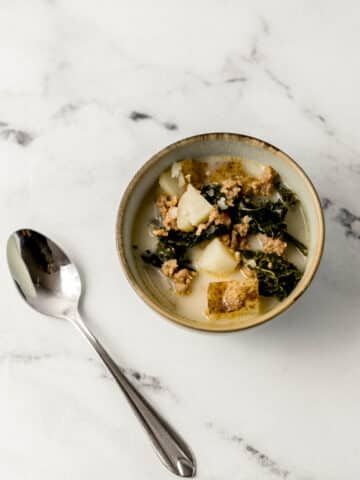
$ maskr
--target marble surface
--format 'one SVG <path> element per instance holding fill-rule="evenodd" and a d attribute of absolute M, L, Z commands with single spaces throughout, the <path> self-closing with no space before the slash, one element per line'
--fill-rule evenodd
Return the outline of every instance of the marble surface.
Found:
<path fill-rule="evenodd" d="M 176 426 L 191 445 L 197 457 L 199 480 L 357 480 L 360 475 L 359 448 L 360 414 L 360 223 L 359 54 L 358 2 L 313 2 L 209 0 L 187 1 L 103 0 L 6 0 L 0 3 L 0 287 L 0 479 L 9 480 L 169 479 L 118 390 L 92 351 L 70 325 L 40 316 L 21 301 L 8 276 L 4 251 L 9 232 L 26 225 L 47 233 L 71 252 L 85 279 L 84 318 L 141 389 Z M 123 190 L 135 171 L 151 154 L 177 139 L 205 131 L 235 131 L 257 136 L 283 148 L 307 170 L 322 197 L 327 223 L 327 243 L 322 265 L 311 288 L 294 307 L 273 322 L 249 331 L 223 335 L 201 334 L 172 325 L 148 309 L 128 286 L 116 256 L 114 236 L 115 213 Z"/>

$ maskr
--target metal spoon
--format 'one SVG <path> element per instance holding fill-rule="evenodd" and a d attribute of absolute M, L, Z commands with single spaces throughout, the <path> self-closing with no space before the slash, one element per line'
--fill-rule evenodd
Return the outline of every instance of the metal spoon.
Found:
<path fill-rule="evenodd" d="M 130 382 L 110 356 L 84 323 L 79 314 L 78 305 L 81 293 L 81 280 L 77 269 L 60 247 L 40 233 L 26 228 L 15 232 L 9 237 L 7 248 L 7 256 L 9 268 L 15 283 L 26 302 L 36 310 L 45 315 L 68 320 L 82 333 L 97 352 L 122 390 L 135 413 L 148 434 L 163 464 L 173 473 L 181 477 L 194 477 L 196 472 L 195 460 L 189 448 L 182 439 L 162 417 L 150 405 Z"/>

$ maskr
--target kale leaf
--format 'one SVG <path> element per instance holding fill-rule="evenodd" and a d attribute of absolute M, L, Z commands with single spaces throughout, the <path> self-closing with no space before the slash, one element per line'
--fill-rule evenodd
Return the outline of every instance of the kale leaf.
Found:
<path fill-rule="evenodd" d="M 211 224 L 207 229 L 202 231 L 202 233 L 198 236 L 196 236 L 194 245 L 198 244 L 206 240 L 210 240 L 216 237 L 222 236 L 223 235 L 229 232 L 230 228 L 223 224 Z"/>
<path fill-rule="evenodd" d="M 174 258 L 178 259 L 183 257 L 187 251 L 187 250 L 200 243 L 206 240 L 210 240 L 215 237 L 220 236 L 228 232 L 228 227 L 221 224 L 211 224 L 208 228 L 202 231 L 200 235 L 196 235 L 195 231 L 189 232 L 185 232 L 178 230 L 171 229 L 166 236 L 159 238 L 158 242 L 157 251 L 162 257 L 167 259 Z"/>
<path fill-rule="evenodd" d="M 245 259 L 248 260 L 247 265 L 256 272 L 259 283 L 259 294 L 266 297 L 276 297 L 280 300 L 282 300 L 290 294 L 296 286 L 301 278 L 302 274 L 298 268 L 294 264 L 275 254 L 270 254 L 259 251 L 243 250 L 242 254 Z"/>
<path fill-rule="evenodd" d="M 170 259 L 177 259 L 179 267 L 189 268 L 189 261 L 186 257 L 188 250 L 194 246 L 206 240 L 210 240 L 218 236 L 220 236 L 228 232 L 230 230 L 225 225 L 219 224 L 211 224 L 206 230 L 202 231 L 200 235 L 198 235 L 194 232 L 185 232 L 173 229 L 169 230 L 168 235 L 159 238 L 155 252 L 146 251 L 140 256 L 144 261 L 158 268 L 160 268 L 164 262 Z"/>
<path fill-rule="evenodd" d="M 207 184 L 209 185 L 204 185 L 201 189 L 201 195 L 210 203 L 217 206 L 221 198 L 225 199 L 225 195 L 221 192 L 221 185 L 219 184 Z"/>
<path fill-rule="evenodd" d="M 283 240 L 287 242 L 287 243 L 291 243 L 305 256 L 309 255 L 308 254 L 308 250 L 307 246 L 303 244 L 300 240 L 296 239 L 293 235 L 292 236 L 289 232 L 285 231 L 282 236 Z"/>
<path fill-rule="evenodd" d="M 288 210 L 286 206 L 280 201 L 275 202 L 267 201 L 257 201 L 253 200 L 248 197 L 242 197 L 237 205 L 237 209 L 234 216 L 238 216 L 237 221 L 241 221 L 242 218 L 247 215 L 251 217 L 250 226 L 250 233 L 254 234 L 258 233 L 262 233 L 273 238 L 277 237 L 281 237 L 286 230 L 286 226 L 284 220 Z"/>
<path fill-rule="evenodd" d="M 288 211 L 288 207 L 281 199 L 275 202 L 260 200 L 257 201 L 244 196 L 238 203 L 234 214 L 233 209 L 229 211 L 230 214 L 234 220 L 239 221 L 246 215 L 251 216 L 250 227 L 250 233 L 254 234 L 261 233 L 273 238 L 280 238 L 288 243 L 292 243 L 305 257 L 308 253 L 308 250 L 306 246 L 287 231 L 287 226 L 285 222 L 285 218 Z"/>
<path fill-rule="evenodd" d="M 292 208 L 298 203 L 298 199 L 295 193 L 279 181 L 275 185 L 282 201 L 288 208 Z"/>

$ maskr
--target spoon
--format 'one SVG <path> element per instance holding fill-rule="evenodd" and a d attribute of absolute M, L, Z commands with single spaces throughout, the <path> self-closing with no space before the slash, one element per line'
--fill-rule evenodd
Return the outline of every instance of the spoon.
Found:
<path fill-rule="evenodd" d="M 61 248 L 45 236 L 33 230 L 23 229 L 15 232 L 9 237 L 7 248 L 7 258 L 10 271 L 16 286 L 27 303 L 40 313 L 56 318 L 69 320 L 82 333 L 97 352 L 115 379 L 150 438 L 163 464 L 173 473 L 181 477 L 195 477 L 196 469 L 195 460 L 189 448 L 182 439 L 130 382 L 97 339 L 91 332 L 80 317 L 78 306 L 81 293 L 81 282 L 78 270 Z"/>

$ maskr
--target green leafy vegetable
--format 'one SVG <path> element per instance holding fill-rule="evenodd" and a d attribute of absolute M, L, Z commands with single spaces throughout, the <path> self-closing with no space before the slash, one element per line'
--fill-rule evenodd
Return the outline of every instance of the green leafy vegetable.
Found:
<path fill-rule="evenodd" d="M 275 185 L 283 203 L 289 208 L 293 208 L 298 202 L 298 199 L 295 193 L 279 181 L 276 185 Z"/>
<path fill-rule="evenodd" d="M 290 232 L 285 231 L 282 236 L 283 240 L 287 242 L 287 243 L 291 243 L 305 256 L 309 255 L 308 254 L 308 249 L 301 241 L 297 239 L 289 233 Z"/>
<path fill-rule="evenodd" d="M 195 240 L 194 245 L 198 244 L 206 240 L 210 240 L 216 237 L 222 236 L 223 235 L 229 232 L 229 227 L 223 224 L 212 224 L 198 236 L 195 235 Z"/>
<path fill-rule="evenodd" d="M 232 215 L 231 211 L 229 212 L 231 216 L 239 221 L 246 215 L 251 216 L 250 227 L 250 233 L 254 234 L 261 233 L 273 238 L 280 238 L 288 243 L 292 243 L 302 254 L 306 256 L 308 252 L 307 247 L 300 241 L 290 234 L 287 230 L 287 226 L 285 222 L 285 218 L 288 211 L 288 206 L 281 200 L 275 202 L 267 201 L 256 201 L 247 197 L 243 197 L 238 203 L 235 213 Z"/>
<path fill-rule="evenodd" d="M 213 205 L 217 205 L 221 198 L 225 199 L 225 195 L 221 192 L 221 185 L 219 184 L 208 184 L 210 185 L 206 185 L 201 188 L 201 193 L 204 198 L 210 203 Z"/>
<path fill-rule="evenodd" d="M 165 261 L 173 258 L 177 259 L 179 265 L 185 268 L 189 268 L 189 262 L 186 258 L 186 255 L 189 249 L 198 244 L 206 240 L 210 240 L 215 237 L 220 236 L 228 232 L 228 227 L 221 224 L 212 224 L 198 236 L 195 232 L 185 232 L 178 230 L 170 230 L 167 236 L 161 237 L 159 238 L 155 252 L 145 251 L 141 256 L 144 261 L 158 268 L 160 268 Z"/>
<path fill-rule="evenodd" d="M 259 251 L 244 250 L 242 253 L 243 257 L 247 260 L 247 264 L 250 268 L 255 270 L 259 281 L 259 294 L 266 297 L 276 297 L 281 301 L 291 293 L 298 283 L 302 275 L 300 271 L 294 264 L 275 254 L 269 254 Z"/>
<path fill-rule="evenodd" d="M 281 237 L 284 231 L 286 231 L 286 225 L 284 222 L 285 217 L 288 210 L 286 206 L 280 201 L 275 202 L 267 201 L 257 201 L 253 200 L 248 197 L 243 197 L 238 203 L 236 213 L 235 211 L 235 216 L 237 216 L 239 221 L 245 216 L 247 215 L 251 217 L 250 226 L 250 233 L 256 234 L 257 233 L 263 233 L 271 237 Z"/>

